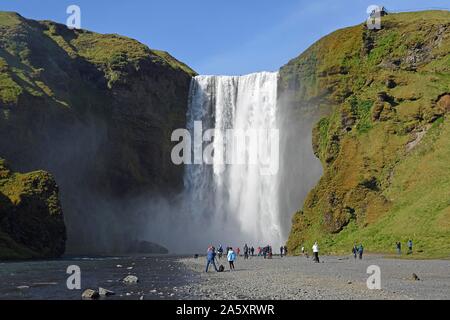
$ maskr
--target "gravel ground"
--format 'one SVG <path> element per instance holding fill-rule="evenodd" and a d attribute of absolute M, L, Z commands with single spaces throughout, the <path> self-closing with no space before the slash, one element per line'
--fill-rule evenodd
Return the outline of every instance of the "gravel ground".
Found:
<path fill-rule="evenodd" d="M 356 261 L 351 257 L 335 257 L 329 256 L 321 257 L 321 263 L 314 263 L 311 258 L 301 257 L 281 257 L 275 256 L 271 260 L 260 257 L 252 257 L 247 260 L 240 256 L 235 263 L 236 270 L 229 272 L 227 260 L 223 259 L 219 262 L 226 267 L 226 272 L 216 273 L 213 268 L 205 274 L 206 257 L 180 259 L 179 261 L 200 275 L 200 281 L 180 288 L 192 299 L 312 299 L 316 300 L 327 299 L 450 299 L 450 261 L 444 260 L 409 260 L 391 259 L 373 255 Z M 380 267 L 381 273 L 381 290 L 369 290 L 366 284 L 367 278 L 371 275 L 366 273 L 369 265 L 376 265 Z M 413 273 L 417 275 L 420 280 L 413 280 Z"/>

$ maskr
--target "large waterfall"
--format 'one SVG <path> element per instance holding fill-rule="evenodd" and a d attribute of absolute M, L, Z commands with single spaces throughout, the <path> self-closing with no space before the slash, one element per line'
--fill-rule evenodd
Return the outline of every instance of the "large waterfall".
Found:
<path fill-rule="evenodd" d="M 187 118 L 187 128 L 190 132 L 193 142 L 203 141 L 194 146 L 192 152 L 193 164 L 187 164 L 185 168 L 185 188 L 190 200 L 190 212 L 193 224 L 203 224 L 205 240 L 217 244 L 218 242 L 231 245 L 241 245 L 246 242 L 255 246 L 270 244 L 276 246 L 281 245 L 285 239 L 282 238 L 278 197 L 279 176 L 276 171 L 264 173 L 268 166 L 273 166 L 277 169 L 278 162 L 277 117 L 277 85 L 278 73 L 263 72 L 242 76 L 198 76 L 192 79 Z M 234 133 L 243 131 L 261 133 L 258 137 L 247 137 L 245 147 L 244 156 L 251 158 L 254 151 L 261 150 L 262 144 L 277 157 L 269 159 L 272 163 L 263 162 L 263 157 L 245 162 L 227 162 L 223 159 L 230 159 L 237 154 L 238 142 L 226 139 L 229 129 L 234 129 Z M 210 144 L 214 151 L 212 164 L 206 164 L 201 152 L 208 144 L 202 133 L 207 129 L 215 129 L 215 134 Z"/>
<path fill-rule="evenodd" d="M 172 133 L 172 141 L 178 142 L 172 150 L 172 158 L 176 153 L 174 164 L 184 164 L 184 190 L 178 196 L 170 195 L 143 199 L 143 206 L 137 200 L 135 206 L 147 208 L 136 213 L 141 222 L 141 227 L 148 240 L 162 244 L 175 253 L 202 252 L 208 245 L 241 247 L 246 243 L 255 247 L 269 244 L 276 248 L 284 244 L 290 231 L 292 215 L 301 208 L 305 197 L 321 176 L 322 168 L 312 149 L 312 130 L 320 115 L 320 109 L 314 105 L 296 103 L 292 92 L 283 88 L 277 88 L 279 73 L 264 72 L 241 76 L 198 76 L 192 79 L 189 97 L 186 128 L 181 128 Z M 236 139 L 235 133 L 244 132 L 245 139 Z"/>

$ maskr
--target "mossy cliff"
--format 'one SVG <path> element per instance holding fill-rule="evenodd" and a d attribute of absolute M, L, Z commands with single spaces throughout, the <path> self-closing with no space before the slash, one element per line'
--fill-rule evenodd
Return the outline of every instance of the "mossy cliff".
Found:
<path fill-rule="evenodd" d="M 445 11 L 422 12 L 393 14 L 382 17 L 382 30 L 368 30 L 364 24 L 339 30 L 323 38 L 280 70 L 280 91 L 289 97 L 289 102 L 299 108 L 312 108 L 325 115 L 316 125 L 313 134 L 313 151 L 323 164 L 324 172 L 319 182 L 306 198 L 302 209 L 294 215 L 288 246 L 291 252 L 297 252 L 303 244 L 309 249 L 315 240 L 319 241 L 323 253 L 350 253 L 353 243 L 361 243 L 371 252 L 395 252 L 395 242 L 413 239 L 417 256 L 430 257 L 448 257 L 450 253 L 450 13 Z"/>
<path fill-rule="evenodd" d="M 38 171 L 24 174 L 11 172 L 5 161 L 0 158 L 0 259 L 50 258 L 59 256 L 64 252 L 66 235 L 61 206 L 58 196 L 58 188 L 53 178 L 48 172 Z"/>
<path fill-rule="evenodd" d="M 184 127 L 190 81 L 195 72 L 165 52 L 154 50 L 132 39 L 114 34 L 99 34 L 83 30 L 70 30 L 64 25 L 48 21 L 37 21 L 26 19 L 16 13 L 0 12 L 0 155 L 6 158 L 14 169 L 20 171 L 31 171 L 43 169 L 53 174 L 61 189 L 61 199 L 68 230 L 68 237 L 73 250 L 80 251 L 100 245 L 100 235 L 109 232 L 108 240 L 118 238 L 115 233 L 122 223 L 131 222 L 127 218 L 130 201 L 145 192 L 172 192 L 181 188 L 183 168 L 172 164 L 170 160 L 170 136 L 173 130 Z M 115 231 L 109 225 L 119 227 Z"/>

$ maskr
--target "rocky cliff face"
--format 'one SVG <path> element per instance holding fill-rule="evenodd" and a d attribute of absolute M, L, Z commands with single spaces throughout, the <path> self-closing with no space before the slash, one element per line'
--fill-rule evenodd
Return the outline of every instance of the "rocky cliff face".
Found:
<path fill-rule="evenodd" d="M 295 214 L 288 245 L 291 252 L 296 252 L 303 243 L 309 249 L 315 240 L 319 240 L 323 251 L 331 253 L 348 253 L 355 242 L 362 242 L 369 251 L 382 252 L 394 251 L 395 242 L 412 238 L 422 256 L 448 256 L 450 249 L 450 134 L 449 101 L 450 95 L 450 13 L 443 11 L 394 14 L 383 17 L 381 30 L 373 31 L 361 25 L 337 31 L 321 39 L 300 56 L 281 68 L 279 86 L 293 106 L 309 108 L 326 115 L 316 125 L 313 134 L 314 153 L 322 162 L 324 173 L 318 184 L 308 195 L 302 209 Z"/>
<path fill-rule="evenodd" d="M 18 171 L 47 170 L 53 174 L 61 188 L 61 199 L 68 228 L 69 247 L 76 251 L 89 249 L 107 250 L 100 239 L 108 232 L 106 247 L 114 247 L 111 239 L 120 237 L 114 232 L 126 229 L 129 202 L 143 193 L 154 191 L 169 193 L 182 187 L 182 167 L 173 165 L 170 159 L 170 135 L 174 129 L 184 127 L 188 93 L 191 76 L 195 74 L 191 69 L 165 52 L 150 49 L 134 40 L 116 35 L 103 35 L 83 30 L 69 30 L 63 25 L 47 21 L 40 22 L 26 19 L 14 13 L 2 12 L 0 16 L 0 153 Z"/>
<path fill-rule="evenodd" d="M 0 158 L 0 259 L 52 258 L 62 255 L 65 249 L 66 233 L 62 211 L 58 195 L 58 188 L 53 178 L 48 172 L 38 171 L 24 174 L 11 172 L 5 161 Z"/>

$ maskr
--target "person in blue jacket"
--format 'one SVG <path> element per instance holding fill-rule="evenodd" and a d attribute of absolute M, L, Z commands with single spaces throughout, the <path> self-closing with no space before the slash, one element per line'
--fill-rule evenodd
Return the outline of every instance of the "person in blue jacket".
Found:
<path fill-rule="evenodd" d="M 233 247 L 229 247 L 227 251 L 227 259 L 229 263 L 230 271 L 235 269 L 234 262 L 236 259 L 236 254 L 232 248 Z"/>
<path fill-rule="evenodd" d="M 216 254 L 215 250 L 216 249 L 212 246 L 208 248 L 207 255 L 207 260 L 206 271 L 204 272 L 208 272 L 209 265 L 212 264 L 214 267 L 215 271 L 218 271 L 217 267 L 215 263 Z"/>
<path fill-rule="evenodd" d="M 363 255 L 364 249 L 362 244 L 360 244 L 358 249 L 359 259 L 362 259 Z"/>

